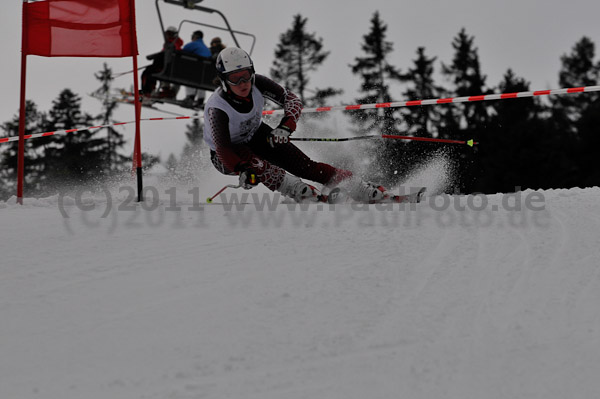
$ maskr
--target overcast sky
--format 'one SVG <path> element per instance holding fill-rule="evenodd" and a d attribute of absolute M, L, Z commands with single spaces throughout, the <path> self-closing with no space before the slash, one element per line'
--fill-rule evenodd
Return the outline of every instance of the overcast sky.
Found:
<path fill-rule="evenodd" d="M 279 0 L 206 0 L 200 5 L 218 9 L 225 14 L 234 29 L 251 33 L 258 37 L 253 56 L 258 73 L 268 74 L 278 36 L 290 27 L 294 15 L 299 13 L 308 19 L 307 30 L 323 38 L 325 49 L 331 51 L 329 58 L 312 78 L 312 86 L 344 88 L 345 94 L 333 101 L 337 104 L 353 104 L 359 83 L 348 67 L 361 52 L 362 35 L 368 34 L 373 13 L 378 10 L 388 27 L 387 39 L 395 44 L 391 59 L 403 71 L 411 66 L 417 47 L 424 46 L 428 56 L 438 56 L 438 62 L 450 63 L 452 55 L 451 41 L 463 26 L 474 39 L 478 49 L 483 73 L 487 75 L 488 87 L 497 86 L 509 66 L 517 75 L 531 81 L 531 90 L 557 88 L 561 54 L 569 53 L 575 42 L 585 35 L 600 45 L 600 2 L 593 0 L 438 0 L 403 1 L 377 0 L 364 1 L 352 0 L 336 1 L 310 0 L 297 1 Z M 65 86 L 82 96 L 84 110 L 91 113 L 99 113 L 99 102 L 86 95 L 100 85 L 92 75 L 102 68 L 102 63 L 106 61 L 115 73 L 131 70 L 131 59 L 48 58 L 28 56 L 27 98 L 35 101 L 42 110 L 49 110 L 52 101 Z M 18 111 L 19 97 L 21 23 L 21 1 L 3 2 L 0 25 L 4 33 L 2 43 L 2 85 L 0 123 L 8 120 Z M 179 155 L 184 142 L 185 121 L 168 122 L 143 122 L 142 127 L 144 150 L 166 157 L 172 152 Z M 154 0 L 136 0 L 140 66 L 146 64 L 145 56 L 160 49 L 162 40 Z M 178 25 L 182 19 L 191 19 L 214 25 L 223 25 L 219 15 L 181 9 L 161 1 L 165 25 Z M 121 120 L 134 120 L 133 107 L 122 105 L 115 116 Z M 206 41 L 218 34 L 228 46 L 234 42 L 226 34 L 204 28 Z M 130 87 L 131 74 L 114 82 L 116 87 Z M 190 25 L 181 35 L 187 43 L 193 29 Z M 393 96 L 395 101 L 404 100 L 401 96 L 402 87 L 397 87 Z M 133 133 L 133 126 L 121 129 L 128 139 Z M 142 117 L 164 116 L 150 111 L 144 111 Z M 186 109 L 167 108 L 188 115 L 192 114 Z M 247 39 L 241 46 L 249 49 L 250 43 Z"/>

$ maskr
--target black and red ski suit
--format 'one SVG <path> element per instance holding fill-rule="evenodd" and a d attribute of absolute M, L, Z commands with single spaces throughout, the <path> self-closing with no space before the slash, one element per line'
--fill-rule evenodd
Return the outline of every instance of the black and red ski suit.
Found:
<path fill-rule="evenodd" d="M 249 139 L 242 143 L 233 144 L 231 138 L 240 133 L 230 131 L 229 116 L 224 110 L 210 106 L 211 101 L 209 100 L 204 111 L 205 123 L 210 129 L 205 129 L 209 136 L 205 138 L 211 147 L 211 158 L 215 167 L 223 174 L 237 174 L 251 168 L 259 181 L 272 190 L 276 190 L 280 187 L 286 171 L 298 177 L 323 184 L 331 184 L 350 177 L 352 172 L 336 168 L 327 164 L 313 161 L 297 147 L 290 142 L 272 147 L 269 143 L 270 133 L 274 129 L 261 121 L 254 130 L 247 134 Z M 262 96 L 283 107 L 284 113 L 281 124 L 286 124 L 293 131 L 301 114 L 302 103 L 296 95 L 265 76 L 256 74 L 254 84 Z M 211 96 L 221 96 L 236 112 L 245 114 L 251 111 L 254 105 L 252 92 L 246 99 L 236 96 L 228 89 L 228 93 L 219 88 Z"/>

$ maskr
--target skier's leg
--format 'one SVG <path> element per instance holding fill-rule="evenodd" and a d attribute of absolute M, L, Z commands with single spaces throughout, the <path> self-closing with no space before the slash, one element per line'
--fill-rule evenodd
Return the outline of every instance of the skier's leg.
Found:
<path fill-rule="evenodd" d="M 292 143 L 280 144 L 273 147 L 267 141 L 271 128 L 263 123 L 249 144 L 254 152 L 278 166 L 297 176 L 323 184 L 323 194 L 329 196 L 337 187 L 355 200 L 368 202 L 382 200 L 387 194 L 384 187 L 364 181 L 359 177 L 354 175 L 351 171 L 334 167 L 328 164 L 311 160 L 308 156 Z"/>
<path fill-rule="evenodd" d="M 292 198 L 297 201 L 302 201 L 308 199 L 316 199 L 318 194 L 314 187 L 304 182 L 299 178 L 291 175 L 281 168 L 257 156 L 249 151 L 245 149 L 239 152 L 243 153 L 243 158 L 256 175 L 257 180 L 263 184 L 272 191 L 279 191 L 284 195 Z M 211 160 L 216 169 L 220 172 L 227 175 L 236 175 L 239 173 L 228 170 L 218 157 L 214 151 L 211 151 Z"/>
<path fill-rule="evenodd" d="M 350 171 L 336 168 L 328 164 L 314 161 L 292 143 L 281 144 L 271 147 L 267 140 L 272 128 L 263 123 L 255 134 L 249 145 L 256 154 L 296 176 L 323 184 L 324 185 L 337 180 L 341 180 L 353 174 Z"/>
<path fill-rule="evenodd" d="M 283 169 L 271 164 L 268 162 L 261 159 L 255 155 L 248 149 L 242 146 L 237 152 L 240 156 L 255 172 L 257 180 L 262 183 L 268 188 L 273 191 L 277 190 L 281 185 L 283 181 L 285 173 Z M 215 168 L 222 174 L 234 176 L 240 173 L 228 169 L 220 160 L 215 151 L 211 151 L 211 160 Z"/>

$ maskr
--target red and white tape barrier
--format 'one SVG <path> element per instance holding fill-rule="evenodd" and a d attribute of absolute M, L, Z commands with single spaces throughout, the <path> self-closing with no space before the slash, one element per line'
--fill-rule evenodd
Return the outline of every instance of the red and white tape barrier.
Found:
<path fill-rule="evenodd" d="M 88 130 L 98 129 L 123 125 L 132 124 L 136 121 L 129 121 L 127 122 L 122 122 L 111 124 L 88 127 L 75 129 L 61 130 L 49 132 L 31 134 L 27 134 L 24 136 L 25 140 L 34 138 L 45 137 L 56 135 L 71 133 Z M 183 117 L 161 118 L 149 118 L 141 119 L 141 121 L 166 120 L 169 119 L 192 119 L 197 117 L 191 116 L 181 116 Z M 4 143 L 14 141 L 18 141 L 19 136 L 11 136 L 4 138 L 0 138 L 0 143 Z"/>
<path fill-rule="evenodd" d="M 482 101 L 532 97 L 538 96 L 570 94 L 575 93 L 600 91 L 600 86 L 587 86 L 585 87 L 571 88 L 522 92 L 481 95 L 460 97 L 422 100 L 417 100 L 383 103 L 355 105 L 312 108 L 304 108 L 301 113 L 308 113 L 325 112 L 337 110 L 349 111 L 350 110 L 359 110 L 381 108 L 391 108 L 417 106 L 434 105 L 454 103 L 460 103 Z M 284 110 L 277 110 L 273 111 L 265 111 L 264 115 L 272 115 L 283 114 Z"/>
<path fill-rule="evenodd" d="M 334 111 L 339 110 L 344 111 L 383 108 L 390 108 L 433 105 L 444 104 L 511 99 L 551 95 L 558 95 L 600 91 L 600 86 L 587 86 L 583 87 L 522 92 L 493 94 L 448 98 L 403 101 L 383 103 L 365 104 L 311 108 L 304 108 L 301 113 L 313 113 Z M 106 125 L 102 125 L 76 129 L 63 130 L 51 132 L 39 133 L 25 135 L 25 139 L 29 139 L 76 132 L 135 123 L 135 121 L 129 121 Z M 202 118 L 202 116 L 182 116 L 178 117 L 145 118 L 140 121 L 174 120 L 183 119 L 191 119 Z M 262 115 L 279 115 L 285 112 L 282 110 L 272 110 L 268 111 L 264 111 Z M 18 140 L 19 136 L 10 136 L 12 137 L 0 138 L 0 143 L 4 143 Z"/>

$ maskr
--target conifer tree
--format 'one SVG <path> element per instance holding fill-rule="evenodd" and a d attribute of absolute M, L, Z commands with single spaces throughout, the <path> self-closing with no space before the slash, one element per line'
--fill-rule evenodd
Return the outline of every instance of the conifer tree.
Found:
<path fill-rule="evenodd" d="M 435 84 L 433 75 L 434 73 L 434 63 L 438 57 L 428 58 L 425 54 L 425 48 L 420 46 L 417 50 L 417 57 L 413 62 L 413 66 L 408 69 L 407 73 L 402 75 L 402 81 L 409 83 L 409 86 L 403 93 L 404 98 L 410 100 L 422 100 L 435 98 L 443 92 L 443 89 Z M 403 116 L 407 126 L 405 132 L 411 135 L 424 137 L 427 136 L 431 137 L 436 135 L 437 131 L 436 126 L 439 121 L 439 108 L 426 106 L 424 107 L 406 107 L 402 109 Z"/>
<path fill-rule="evenodd" d="M 561 57 L 561 68 L 559 72 L 559 86 L 568 88 L 572 87 L 589 86 L 597 85 L 600 78 L 600 64 L 595 62 L 595 45 L 588 37 L 583 37 L 574 46 L 570 54 L 566 54 Z M 557 97 L 556 100 L 568 115 L 570 120 L 575 121 L 579 119 L 584 111 L 592 104 L 594 97 L 599 97 L 598 93 L 590 93 L 583 96 L 574 95 Z"/>
<path fill-rule="evenodd" d="M 519 189 L 538 188 L 543 184 L 540 180 L 544 176 L 556 177 L 556 171 L 546 169 L 546 158 L 555 156 L 550 146 L 544 146 L 544 138 L 549 136 L 548 129 L 542 117 L 544 109 L 537 98 L 523 98 L 492 102 L 491 107 L 494 111 L 488 127 L 480 137 L 479 152 L 482 172 L 473 190 L 486 193 L 511 192 Z M 517 77 L 510 68 L 505 74 L 498 88 L 498 92 L 505 93 L 521 92 L 530 90 L 530 83 L 523 78 Z M 540 151 L 543 146 L 544 150 Z"/>
<path fill-rule="evenodd" d="M 593 186 L 600 185 L 600 167 L 598 167 L 597 156 L 600 140 L 598 133 L 598 127 L 600 123 L 600 95 L 596 92 L 577 95 L 559 96 L 553 100 L 553 117 L 557 124 L 557 128 L 563 139 L 563 148 L 569 159 L 569 163 L 565 163 L 559 166 L 570 173 L 564 184 L 568 187 L 579 186 Z M 563 87 L 570 87 L 591 86 L 600 84 L 600 62 L 595 61 L 595 43 L 587 37 L 583 37 L 573 47 L 571 53 L 561 56 L 561 68 L 559 74 L 559 84 Z"/>
<path fill-rule="evenodd" d="M 165 166 L 168 172 L 167 175 L 169 178 L 177 180 L 178 176 L 178 163 L 177 159 L 173 153 L 171 153 L 168 158 Z"/>
<path fill-rule="evenodd" d="M 307 18 L 303 18 L 299 13 L 294 18 L 291 29 L 280 35 L 280 40 L 275 51 L 275 57 L 270 73 L 272 78 L 296 93 L 305 105 L 310 107 L 323 105 L 327 98 L 340 94 L 342 91 L 331 87 L 313 90 L 309 89 L 310 74 L 318 69 L 326 59 L 330 53 L 323 49 L 323 39 L 317 37 L 315 33 L 307 33 L 306 28 Z M 307 94 L 312 91 L 312 95 Z"/>
<path fill-rule="evenodd" d="M 0 160 L 0 200 L 4 200 L 12 195 L 16 195 L 17 175 L 18 141 L 14 141 L 3 145 L 0 148 L 1 155 Z M 36 196 L 40 190 L 44 175 L 43 167 L 40 164 L 40 160 L 43 156 L 43 152 L 37 149 L 32 145 L 33 141 L 25 140 L 24 183 L 24 192 L 26 196 Z M 37 106 L 32 100 L 27 100 L 25 113 L 26 117 L 25 122 L 25 134 L 41 132 L 44 126 L 45 114 L 39 111 Z M 0 126 L 4 137 L 15 136 L 19 136 L 19 116 L 17 113 L 11 121 L 5 122 Z"/>
<path fill-rule="evenodd" d="M 387 27 L 379 16 L 379 12 L 375 12 L 371 20 L 370 32 L 363 36 L 364 41 L 361 47 L 366 56 L 355 58 L 355 62 L 351 67 L 353 74 L 359 75 L 362 81 L 359 91 L 363 96 L 356 99 L 357 103 L 382 103 L 391 101 L 390 88 L 390 83 L 402 81 L 402 77 L 399 71 L 391 64 L 390 55 L 393 50 L 393 43 L 386 40 Z M 396 132 L 400 121 L 394 115 L 398 112 L 394 109 L 385 109 L 381 108 L 374 110 L 363 110 L 351 114 L 353 121 L 358 124 L 360 133 L 375 132 L 380 133 L 391 133 Z"/>
<path fill-rule="evenodd" d="M 363 96 L 356 99 L 359 104 L 391 102 L 390 85 L 394 82 L 398 83 L 402 81 L 402 75 L 391 63 L 390 56 L 393 50 L 393 43 L 386 40 L 387 32 L 387 25 L 381 20 L 379 12 L 375 12 L 370 20 L 371 24 L 369 33 L 363 36 L 362 50 L 366 54 L 362 57 L 356 57 L 354 65 L 350 65 L 353 74 L 358 75 L 362 81 L 359 91 Z M 402 174 L 402 160 L 405 153 L 405 145 L 400 141 L 386 140 L 374 144 L 371 152 L 374 159 L 370 162 L 371 168 L 367 173 L 369 178 L 388 184 L 393 184 L 392 180 Z M 351 120 L 357 127 L 357 133 L 395 134 L 400 130 L 401 123 L 400 110 L 390 108 L 377 108 L 379 109 L 354 111 L 350 113 Z"/>
<path fill-rule="evenodd" d="M 402 94 L 404 100 L 421 100 L 435 98 L 443 94 L 443 89 L 434 83 L 434 64 L 437 57 L 429 58 L 425 53 L 425 47 L 419 47 L 416 52 L 417 56 L 412 65 L 401 77 L 408 86 Z M 403 134 L 421 137 L 436 137 L 440 118 L 439 107 L 423 106 L 416 107 L 404 107 L 400 109 L 405 124 L 402 130 Z M 397 170 L 407 171 L 419 164 L 431 153 L 437 151 L 440 147 L 426 143 L 414 141 L 403 144 L 403 153 L 401 159 L 395 162 L 401 162 L 402 167 Z"/>
<path fill-rule="evenodd" d="M 43 146 L 44 152 L 43 162 L 44 166 L 44 177 L 47 183 L 48 193 L 53 193 L 64 188 L 68 190 L 83 185 L 100 181 L 107 176 L 106 154 L 108 145 L 105 138 L 99 138 L 97 133 L 86 130 L 78 132 L 42 138 L 35 142 L 37 146 Z M 93 121 L 92 116 L 81 111 L 81 98 L 69 89 L 64 89 L 54 101 L 46 122 L 45 131 L 75 129 L 89 126 Z"/>
<path fill-rule="evenodd" d="M 485 94 L 489 93 L 485 84 L 486 76 L 482 74 L 479 61 L 478 50 L 474 45 L 474 36 L 469 36 L 463 28 L 454 39 L 452 44 L 454 55 L 452 61 L 449 65 L 442 64 L 442 73 L 452 82 L 452 87 L 445 96 L 459 97 Z M 441 108 L 441 115 L 439 127 L 440 136 L 444 138 L 467 139 L 473 139 L 479 141 L 482 134 L 484 134 L 489 124 L 488 104 L 484 102 L 473 102 L 453 105 Z M 473 148 L 465 146 L 459 149 L 456 147 L 454 157 L 457 161 L 457 187 L 467 193 L 473 192 L 475 182 L 481 172 L 480 161 L 477 155 L 478 147 Z"/>
<path fill-rule="evenodd" d="M 175 174 L 179 180 L 183 180 L 189 182 L 196 176 L 203 154 L 204 143 L 203 138 L 203 124 L 200 119 L 193 119 L 191 124 L 187 125 L 187 130 L 185 133 L 187 141 L 184 146 L 180 161 L 176 164 L 177 168 L 177 172 Z"/>
<path fill-rule="evenodd" d="M 488 93 L 485 81 L 487 77 L 481 73 L 478 50 L 474 45 L 474 36 L 469 36 L 463 28 L 454 39 L 452 45 L 454 52 L 453 61 L 448 65 L 442 64 L 442 72 L 450 81 L 453 87 L 448 94 L 459 97 L 476 95 Z M 455 119 L 457 123 L 449 125 L 453 127 L 457 125 L 463 130 L 480 131 L 486 127 L 489 115 L 487 109 L 488 105 L 484 101 L 464 104 L 456 104 L 448 108 L 449 112 L 446 113 L 446 122 L 450 116 Z M 458 132 L 447 131 L 446 134 L 451 135 Z"/>
<path fill-rule="evenodd" d="M 95 95 L 102 100 L 102 113 L 96 118 L 100 120 L 102 125 L 108 125 L 113 123 L 113 114 L 119 104 L 111 98 L 110 94 L 112 83 L 114 79 L 111 69 L 104 62 L 103 69 L 94 75 L 101 83 L 101 87 L 96 90 Z M 128 158 L 117 151 L 124 146 L 125 140 L 122 134 L 117 131 L 114 127 L 109 126 L 103 129 L 106 134 L 106 163 L 105 168 L 109 174 L 113 174 L 123 169 L 128 161 Z"/>

